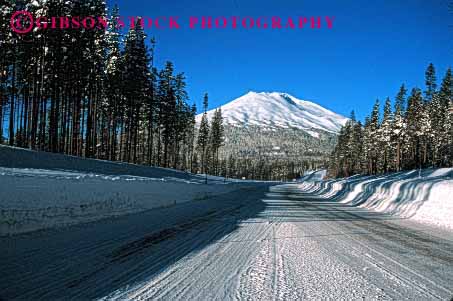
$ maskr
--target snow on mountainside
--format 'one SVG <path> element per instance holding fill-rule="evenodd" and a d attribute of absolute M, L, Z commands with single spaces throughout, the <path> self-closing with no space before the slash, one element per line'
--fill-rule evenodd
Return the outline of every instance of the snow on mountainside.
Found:
<path fill-rule="evenodd" d="M 245 95 L 234 100 L 221 107 L 225 124 L 237 126 L 246 125 L 266 126 L 270 128 L 296 128 L 304 130 L 313 136 L 317 137 L 317 130 L 333 133 L 337 133 L 346 122 L 347 118 L 324 108 L 312 102 L 298 99 L 288 94 L 276 92 L 269 93 L 265 92 L 260 93 L 250 92 Z M 209 119 L 214 115 L 214 109 L 208 112 Z M 197 122 L 200 122 L 202 114 L 197 115 Z"/>

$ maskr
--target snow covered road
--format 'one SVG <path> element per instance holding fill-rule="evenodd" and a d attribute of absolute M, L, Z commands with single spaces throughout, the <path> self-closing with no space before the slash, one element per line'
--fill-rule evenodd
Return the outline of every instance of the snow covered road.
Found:
<path fill-rule="evenodd" d="M 295 184 L 269 187 L 264 184 L 256 184 L 217 197 L 213 200 L 202 200 L 65 229 L 45 231 L 8 238 L 0 238 L 0 264 L 1 270 L 0 299 L 129 299 L 200 300 L 223 299 L 256 300 L 349 299 L 392 299 L 447 300 L 453 297 L 453 234 L 424 225 L 340 203 L 330 202 L 300 191 Z"/>

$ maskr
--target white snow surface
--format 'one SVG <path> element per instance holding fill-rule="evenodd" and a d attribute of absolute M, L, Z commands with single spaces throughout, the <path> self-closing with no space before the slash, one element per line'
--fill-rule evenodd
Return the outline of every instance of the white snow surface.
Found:
<path fill-rule="evenodd" d="M 250 125 L 271 128 L 296 128 L 304 130 L 314 137 L 319 137 L 318 129 L 319 130 L 336 134 L 348 119 L 327 109 L 313 102 L 298 99 L 286 93 L 274 92 L 271 93 L 265 92 L 258 93 L 254 92 L 250 92 L 221 107 L 225 124 L 236 126 Z M 208 112 L 208 119 L 212 119 L 215 109 Z M 196 117 L 198 123 L 201 121 L 202 113 Z"/>
<path fill-rule="evenodd" d="M 191 179 L 182 179 L 174 177 L 155 178 L 125 175 L 110 175 L 73 171 L 67 171 L 23 168 L 8 168 L 0 167 L 0 236 L 28 232 L 37 230 L 71 225 L 99 220 L 104 218 L 134 213 L 160 207 L 170 206 L 184 202 L 203 199 L 230 191 L 235 188 L 235 184 L 211 179 L 208 185 L 203 184 L 203 179 L 195 177 Z"/>
<path fill-rule="evenodd" d="M 0 238 L 0 264 L 3 273 L 0 283 L 0 296 L 6 300 L 432 300 L 449 300 L 453 294 L 453 253 L 453 233 L 385 214 L 329 200 L 320 200 L 316 193 L 304 193 L 294 184 L 271 186 L 255 183 L 247 187 L 204 200 L 184 203 L 169 207 L 68 228 L 63 231 L 51 231 Z"/>
<path fill-rule="evenodd" d="M 323 180 L 326 176 L 327 172 L 328 171 L 324 169 L 322 170 L 309 170 L 304 173 L 304 176 L 299 179 L 300 182 L 309 181 L 319 181 Z"/>
<path fill-rule="evenodd" d="M 451 285 L 453 278 L 453 232 L 400 218 L 405 216 L 447 227 L 452 215 L 452 169 L 423 170 L 420 177 L 417 170 L 375 177 L 358 176 L 339 180 L 322 181 L 326 170 L 306 172 L 300 183 L 288 184 L 247 181 L 231 182 L 222 178 L 208 176 L 208 185 L 204 184 L 206 175 L 196 175 L 164 169 L 80 158 L 0 147 L 0 220 L 0 266 L 3 272 L 0 284 L 0 298 L 9 300 L 302 300 L 449 300 L 453 294 Z M 46 228 L 59 228 L 48 231 L 24 233 Z"/>
<path fill-rule="evenodd" d="M 350 205 L 357 206 L 375 211 L 389 214 L 440 227 L 449 230 L 453 230 L 453 168 L 443 168 L 439 169 L 426 169 L 421 171 L 417 170 L 394 173 L 378 176 L 354 176 L 347 178 L 332 180 L 320 181 L 318 177 L 313 177 L 311 173 L 303 178 L 303 183 L 298 186 L 303 192 L 317 195 L 322 198 L 331 200 Z"/>

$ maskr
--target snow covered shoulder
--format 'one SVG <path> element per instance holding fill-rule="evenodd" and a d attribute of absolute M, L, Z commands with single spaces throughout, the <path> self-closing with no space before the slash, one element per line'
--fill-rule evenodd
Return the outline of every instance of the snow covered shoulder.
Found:
<path fill-rule="evenodd" d="M 115 176 L 86 173 L 31 169 L 0 168 L 0 235 L 22 233 L 47 228 L 63 226 L 93 221 L 108 217 L 116 216 L 143 211 L 154 208 L 169 206 L 179 203 L 207 198 L 213 195 L 224 193 L 233 190 L 236 185 L 231 183 L 224 185 L 220 182 L 205 186 L 202 181 L 193 181 L 174 178 L 151 178 L 132 176 Z"/>
<path fill-rule="evenodd" d="M 205 186 L 203 177 L 174 170 L 78 158 L 69 156 L 1 147 L 0 152 L 0 236 L 22 233 L 43 229 L 65 226 L 94 221 L 106 218 L 139 212 L 155 208 L 171 206 L 179 203 L 204 199 L 238 189 L 239 183 L 226 182 L 222 179 L 209 178 L 209 184 Z"/>
<path fill-rule="evenodd" d="M 324 198 L 389 214 L 403 218 L 409 218 L 416 221 L 441 227 L 453 231 L 453 168 L 442 168 L 440 169 L 427 169 L 420 171 L 416 170 L 405 172 L 393 173 L 380 176 L 355 176 L 342 179 L 322 181 L 308 179 L 298 186 L 302 191 Z"/>

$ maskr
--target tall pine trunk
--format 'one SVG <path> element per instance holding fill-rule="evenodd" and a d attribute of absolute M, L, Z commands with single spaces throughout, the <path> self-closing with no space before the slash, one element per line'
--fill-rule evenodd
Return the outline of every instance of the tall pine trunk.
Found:
<path fill-rule="evenodd" d="M 0 144 L 4 143 L 3 142 L 3 98 L 4 96 L 2 87 L 0 87 Z"/>
<path fill-rule="evenodd" d="M 12 75 L 12 90 L 10 104 L 9 126 L 9 145 L 12 146 L 14 145 L 14 117 L 15 103 L 16 83 L 15 77 L 16 71 L 16 66 L 14 62 L 13 66 Z"/>

